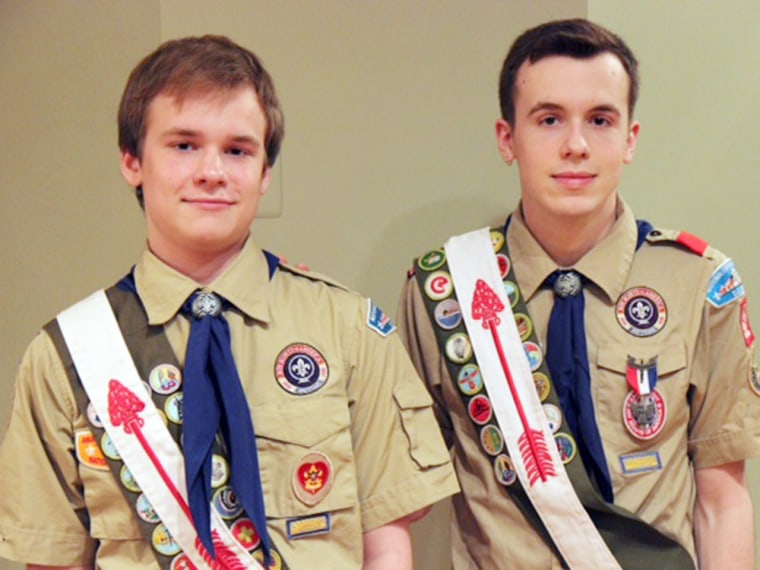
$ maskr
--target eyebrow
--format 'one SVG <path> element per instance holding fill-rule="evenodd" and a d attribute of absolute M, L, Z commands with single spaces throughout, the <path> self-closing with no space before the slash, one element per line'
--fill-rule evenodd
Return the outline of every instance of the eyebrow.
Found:
<path fill-rule="evenodd" d="M 556 103 L 539 101 L 528 111 L 528 116 L 531 116 L 537 113 L 546 111 L 557 112 L 564 110 L 566 108 Z M 594 107 L 590 110 L 593 113 L 603 112 L 606 113 L 611 113 L 617 116 L 623 116 L 620 110 L 617 106 L 610 104 L 602 104 Z"/>
<path fill-rule="evenodd" d="M 163 137 L 179 136 L 181 137 L 196 138 L 203 136 L 201 132 L 195 130 L 178 127 L 166 130 L 162 134 Z M 245 143 L 254 145 L 258 147 L 262 146 L 262 142 L 258 138 L 258 137 L 246 135 L 237 135 L 232 137 L 231 141 L 238 143 Z"/>

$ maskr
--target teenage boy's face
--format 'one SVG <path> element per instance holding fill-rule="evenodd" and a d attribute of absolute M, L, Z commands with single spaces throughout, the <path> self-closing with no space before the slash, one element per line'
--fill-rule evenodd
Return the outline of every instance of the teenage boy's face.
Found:
<path fill-rule="evenodd" d="M 267 167 L 264 144 L 266 128 L 266 119 L 252 87 L 242 87 L 229 92 L 190 94 L 179 104 L 174 97 L 160 93 L 150 104 L 141 159 L 126 153 L 122 154 L 122 173 L 130 186 L 143 188 L 149 245 L 154 253 L 167 262 L 185 260 L 194 255 L 223 254 L 236 251 L 246 239 L 261 198 L 268 188 L 271 168 Z"/>
<path fill-rule="evenodd" d="M 608 52 L 589 59 L 577 59 L 564 56 L 551 56 L 533 63 L 525 62 L 516 74 L 515 117 L 512 126 L 502 120 L 497 122 L 497 137 L 501 153 L 506 162 L 517 161 L 520 173 L 523 207 L 526 219 L 565 220 L 571 219 L 581 223 L 584 218 L 597 215 L 614 215 L 617 189 L 621 178 L 623 165 L 630 162 L 634 155 L 640 125 L 631 122 L 628 107 L 629 79 L 620 60 Z"/>

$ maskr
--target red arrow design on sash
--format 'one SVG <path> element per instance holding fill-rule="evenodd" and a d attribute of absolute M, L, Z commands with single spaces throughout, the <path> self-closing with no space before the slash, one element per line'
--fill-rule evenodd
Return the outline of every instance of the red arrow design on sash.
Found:
<path fill-rule="evenodd" d="M 523 407 L 496 328 L 500 322 L 499 314 L 506 308 L 491 287 L 481 279 L 477 279 L 473 296 L 472 309 L 472 317 L 476 320 L 482 320 L 482 328 L 490 330 L 511 394 L 519 415 L 524 431 L 518 438 L 519 450 L 525 464 L 531 487 L 539 478 L 544 482 L 550 477 L 556 474 L 542 431 L 530 427 Z"/>

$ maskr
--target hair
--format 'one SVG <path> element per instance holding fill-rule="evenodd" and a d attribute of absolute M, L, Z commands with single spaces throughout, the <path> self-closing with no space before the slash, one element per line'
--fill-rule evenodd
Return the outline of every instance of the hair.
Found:
<path fill-rule="evenodd" d="M 638 62 L 633 53 L 621 38 L 605 28 L 599 25 L 584 19 L 569 19 L 548 22 L 527 30 L 514 41 L 503 63 L 499 79 L 499 96 L 502 118 L 513 125 L 515 120 L 515 105 L 516 77 L 521 66 L 527 61 L 533 63 L 550 56 L 567 56 L 578 59 L 587 59 L 603 53 L 611 53 L 620 60 L 629 78 L 628 108 L 631 118 L 638 97 L 639 85 Z"/>
<path fill-rule="evenodd" d="M 146 129 L 147 117 L 151 102 L 160 94 L 170 95 L 180 103 L 190 94 L 207 93 L 231 91 L 242 86 L 249 86 L 253 88 L 266 118 L 265 147 L 267 166 L 273 166 L 278 155 L 284 134 L 284 118 L 271 77 L 255 54 L 223 36 L 207 35 L 200 37 L 188 37 L 165 42 L 140 62 L 131 73 L 124 90 L 118 112 L 118 139 L 120 150 L 141 159 Z"/>

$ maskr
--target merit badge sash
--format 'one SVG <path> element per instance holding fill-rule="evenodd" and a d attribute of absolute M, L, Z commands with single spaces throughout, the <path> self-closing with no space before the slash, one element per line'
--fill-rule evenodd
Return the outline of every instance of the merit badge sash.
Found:
<path fill-rule="evenodd" d="M 105 292 L 101 290 L 57 315 L 57 322 L 81 382 L 93 407 L 92 413 L 108 435 L 110 452 L 119 457 L 147 503 L 146 510 L 152 510 L 162 523 L 153 531 L 163 535 L 152 543 L 160 551 L 161 546 L 176 544 L 177 558 L 172 560 L 171 566 L 192 563 L 197 569 L 240 568 L 263 569 L 226 525 L 216 506 L 211 509 L 211 525 L 217 560 L 213 560 L 197 536 L 187 502 L 183 455 L 151 399 L 132 358 Z"/>
<path fill-rule="evenodd" d="M 493 251 L 489 228 L 478 231 L 451 238 L 444 247 L 465 324 L 492 407 L 496 422 L 503 435 L 515 470 L 525 491 L 563 558 L 571 568 L 620 569 L 619 565 L 581 503 L 567 475 L 544 410 L 536 392 L 531 368 Z"/>
<path fill-rule="evenodd" d="M 685 548 L 627 510 L 603 500 L 592 483 L 577 452 L 574 436 L 568 427 L 509 254 L 505 228 L 485 229 L 449 241 L 444 248 L 432 250 L 416 260 L 415 277 L 455 391 L 459 394 L 479 440 L 479 446 L 498 483 L 550 548 L 571 568 L 623 568 L 627 570 L 647 570 L 651 568 L 695 569 L 693 560 Z M 652 371 L 637 371 L 636 383 L 652 382 Z M 588 527 L 591 520 L 591 547 L 583 536 L 578 545 L 572 544 Z M 598 544 L 600 535 L 606 546 Z M 578 504 L 587 514 L 578 512 Z"/>

